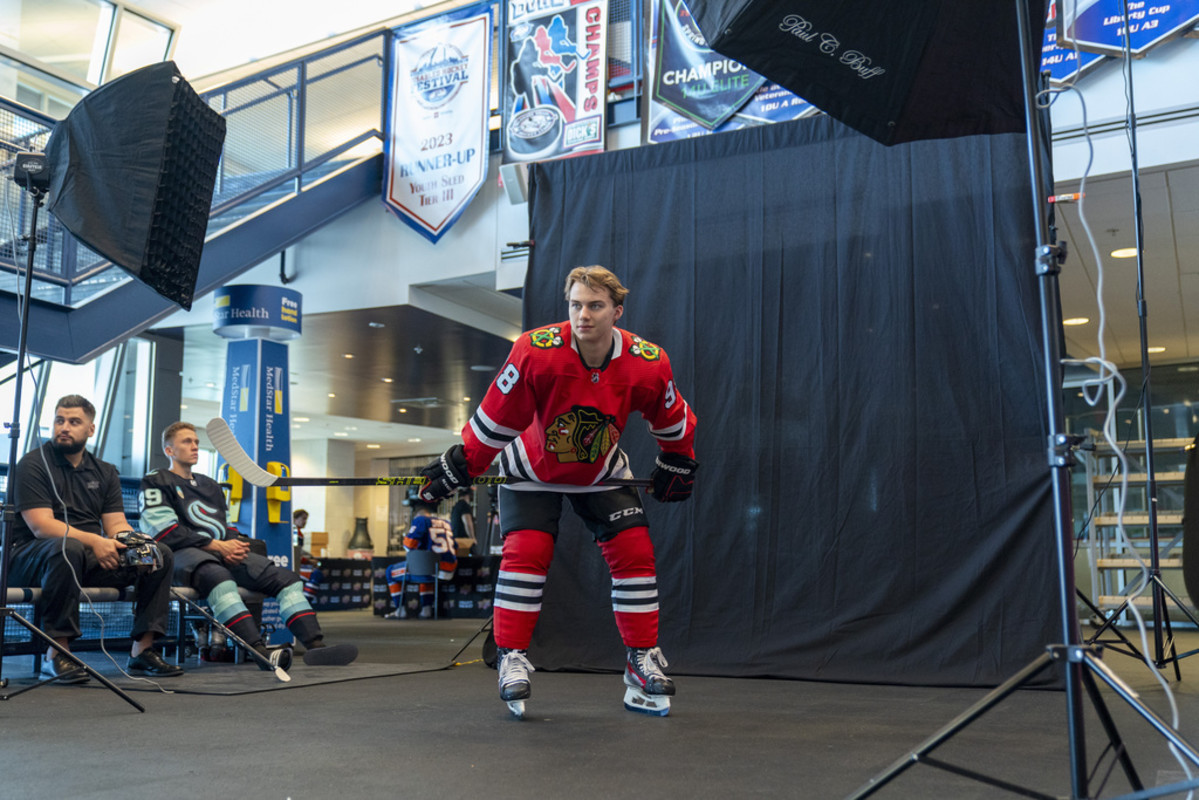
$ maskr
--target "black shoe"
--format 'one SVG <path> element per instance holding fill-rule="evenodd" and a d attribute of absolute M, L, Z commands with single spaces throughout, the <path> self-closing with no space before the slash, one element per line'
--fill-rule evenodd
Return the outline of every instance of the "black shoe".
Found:
<path fill-rule="evenodd" d="M 127 663 L 127 669 L 131 671 L 145 672 L 158 677 L 170 677 L 182 675 L 184 671 L 181 667 L 167 663 L 155 650 L 145 649 L 139 655 L 130 657 Z"/>
<path fill-rule="evenodd" d="M 58 682 L 64 684 L 81 684 L 90 681 L 90 675 L 84 670 L 71 658 L 56 651 L 52 658 L 43 658 L 40 671 L 42 676 L 50 678 L 59 678 Z"/>
<path fill-rule="evenodd" d="M 326 645 L 322 642 L 318 644 L 310 644 L 303 655 L 304 664 L 311 666 L 344 666 L 353 662 L 358 657 L 358 649 L 357 645 L 346 643 L 347 644 Z"/>

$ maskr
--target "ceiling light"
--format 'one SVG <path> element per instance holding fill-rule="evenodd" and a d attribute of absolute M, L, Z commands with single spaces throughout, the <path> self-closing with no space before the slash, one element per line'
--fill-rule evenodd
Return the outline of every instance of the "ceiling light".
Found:
<path fill-rule="evenodd" d="M 208 382 L 204 385 L 209 388 L 216 388 L 216 384 L 213 382 Z"/>
<path fill-rule="evenodd" d="M 343 357 L 346 359 L 351 359 L 355 356 L 351 353 L 345 353 Z"/>
<path fill-rule="evenodd" d="M 370 443 L 366 445 L 367 449 L 380 449 L 381 445 L 379 444 L 374 443 Z"/>
<path fill-rule="evenodd" d="M 349 434 L 345 432 L 339 431 L 333 433 L 334 436 L 341 437 L 347 437 Z"/>
<path fill-rule="evenodd" d="M 181 404 L 180 407 L 181 410 L 186 410 L 190 407 L 189 406 L 185 404 Z"/>
<path fill-rule="evenodd" d="M 407 441 L 409 443 L 420 443 L 422 440 L 419 438 L 408 438 Z"/>
<path fill-rule="evenodd" d="M 1086 317 L 1071 317 L 1073 318 L 1064 319 L 1062 324 L 1066 326 L 1075 326 L 1084 325 L 1090 322 L 1090 319 Z"/>
<path fill-rule="evenodd" d="M 408 413 L 408 409 L 401 407 L 397 410 L 403 414 Z"/>
<path fill-rule="evenodd" d="M 469 367 L 470 371 L 483 372 L 493 372 L 497 369 L 494 366 L 477 364 Z"/>
<path fill-rule="evenodd" d="M 305 417 L 297 416 L 292 418 L 294 422 L 309 422 L 311 418 Z"/>
<path fill-rule="evenodd" d="M 1151 346 L 1146 349 L 1148 353 L 1152 353 L 1156 354 L 1165 352 L 1166 350 L 1165 346 Z"/>
<path fill-rule="evenodd" d="M 336 394 L 331 392 L 326 395 L 330 398 L 335 398 L 336 396 Z"/>
<path fill-rule="evenodd" d="M 1177 372 L 1194 372 L 1199 371 L 1199 366 L 1193 365 L 1188 365 L 1184 366 L 1177 367 Z"/>
<path fill-rule="evenodd" d="M 376 329 L 381 329 L 385 327 L 385 323 L 370 321 L 372 322 L 368 322 L 368 327 Z"/>
<path fill-rule="evenodd" d="M 392 383 L 394 379 L 387 377 L 385 377 L 380 380 L 385 383 Z"/>
<path fill-rule="evenodd" d="M 468 396 L 464 396 L 463 399 L 464 402 L 470 402 L 471 400 L 472 399 Z"/>
<path fill-rule="evenodd" d="M 1137 254 L 1137 249 L 1134 247 L 1129 247 L 1125 248 L 1119 248 L 1110 252 L 1110 257 L 1120 259 L 1134 258 Z"/>

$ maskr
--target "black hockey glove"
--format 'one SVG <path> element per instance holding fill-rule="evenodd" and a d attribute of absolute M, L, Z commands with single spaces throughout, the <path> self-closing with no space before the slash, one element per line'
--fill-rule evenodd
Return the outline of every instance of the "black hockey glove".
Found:
<path fill-rule="evenodd" d="M 651 475 L 652 485 L 649 491 L 657 499 L 662 502 L 677 502 L 689 499 L 693 491 L 694 475 L 698 465 L 695 460 L 681 454 L 670 452 L 660 452 L 656 459 L 656 466 Z"/>
<path fill-rule="evenodd" d="M 420 473 L 426 478 L 418 493 L 421 499 L 427 502 L 434 503 L 448 497 L 456 491 L 471 486 L 464 449 L 460 443 L 450 448 L 438 458 L 430 462 Z"/>

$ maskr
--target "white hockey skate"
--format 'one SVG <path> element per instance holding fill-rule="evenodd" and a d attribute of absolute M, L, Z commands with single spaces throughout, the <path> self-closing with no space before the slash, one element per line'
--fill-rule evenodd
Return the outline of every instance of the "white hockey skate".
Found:
<path fill-rule="evenodd" d="M 626 669 L 624 675 L 626 690 L 624 702 L 626 710 L 658 716 L 666 716 L 670 713 L 671 697 L 676 693 L 673 681 L 662 672 L 662 668 L 669 665 L 659 648 L 635 648 L 629 647 L 627 653 Z"/>
<path fill-rule="evenodd" d="M 528 660 L 526 651 L 497 648 L 500 696 L 516 719 L 525 719 L 525 701 L 531 696 L 531 687 L 528 674 L 536 670 Z"/>

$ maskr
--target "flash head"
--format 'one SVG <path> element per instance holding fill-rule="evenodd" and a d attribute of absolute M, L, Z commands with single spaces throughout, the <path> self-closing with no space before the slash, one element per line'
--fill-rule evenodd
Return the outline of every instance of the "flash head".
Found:
<path fill-rule="evenodd" d="M 48 159 L 44 153 L 28 152 L 21 152 L 16 155 L 13 172 L 13 179 L 17 184 L 30 191 L 44 191 L 48 190 L 51 178 Z"/>

